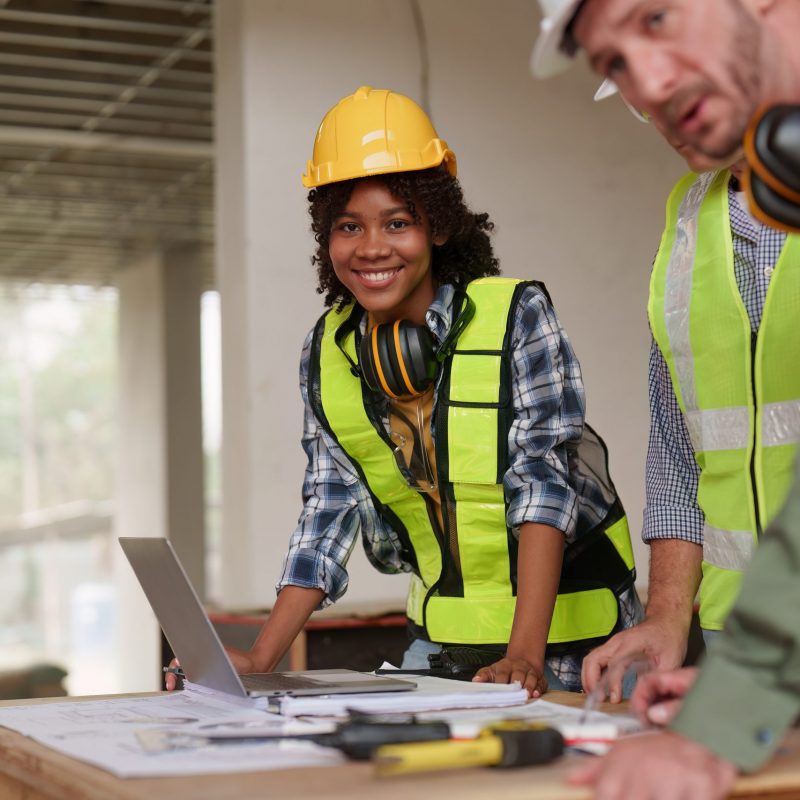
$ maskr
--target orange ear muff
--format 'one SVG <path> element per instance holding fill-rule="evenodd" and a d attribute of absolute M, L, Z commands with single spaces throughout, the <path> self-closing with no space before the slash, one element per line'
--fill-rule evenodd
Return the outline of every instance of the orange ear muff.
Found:
<path fill-rule="evenodd" d="M 744 178 L 744 187 L 754 215 L 763 223 L 790 233 L 800 232 L 800 105 L 777 105 L 762 110 L 753 117 L 745 134 L 744 147 L 748 165 Z"/>
<path fill-rule="evenodd" d="M 436 378 L 438 363 L 432 335 L 426 326 L 417 325 L 406 320 L 399 320 L 392 323 L 376 325 L 362 338 L 359 350 L 359 365 L 364 380 L 371 389 L 381 392 L 392 398 L 414 396 L 424 393 Z"/>

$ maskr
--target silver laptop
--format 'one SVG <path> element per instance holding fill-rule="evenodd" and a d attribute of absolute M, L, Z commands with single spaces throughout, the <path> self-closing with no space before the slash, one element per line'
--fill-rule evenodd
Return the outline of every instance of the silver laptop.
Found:
<path fill-rule="evenodd" d="M 120 537 L 119 541 L 143 589 L 159 623 L 188 680 L 194 683 L 222 692 L 238 696 L 269 697 L 403 691 L 415 689 L 415 682 L 344 669 L 244 674 L 237 673 L 169 541 L 161 538 Z"/>

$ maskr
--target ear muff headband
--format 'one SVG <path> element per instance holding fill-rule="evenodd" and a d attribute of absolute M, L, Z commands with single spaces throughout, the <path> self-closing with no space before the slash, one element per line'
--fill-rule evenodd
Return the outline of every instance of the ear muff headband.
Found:
<path fill-rule="evenodd" d="M 413 354 L 408 345 L 408 337 L 405 337 L 405 346 L 401 345 L 400 328 L 400 319 L 393 324 L 393 335 L 395 346 L 395 351 L 398 361 L 400 370 L 405 386 L 409 393 L 413 394 L 418 391 L 413 384 L 409 376 L 405 363 L 405 355 L 409 354 L 413 361 Z"/>
<path fill-rule="evenodd" d="M 391 397 L 395 398 L 399 395 L 393 392 L 387 380 L 384 368 L 388 371 L 391 366 L 386 356 L 382 357 L 380 342 L 380 325 L 374 327 L 370 333 L 370 338 L 372 357 L 370 362 L 372 369 L 378 380 L 378 386 L 372 387 L 381 390 Z"/>

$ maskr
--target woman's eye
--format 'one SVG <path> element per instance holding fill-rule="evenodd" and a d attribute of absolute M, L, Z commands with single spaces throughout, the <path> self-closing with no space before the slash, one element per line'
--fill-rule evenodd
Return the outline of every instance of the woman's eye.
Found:
<path fill-rule="evenodd" d="M 353 233 L 358 231 L 358 224 L 351 222 L 344 222 L 339 225 L 339 230 L 348 233 Z"/>
<path fill-rule="evenodd" d="M 396 219 L 391 221 L 390 220 L 388 227 L 392 230 L 401 230 L 409 226 L 410 223 L 408 221 L 400 219 Z"/>

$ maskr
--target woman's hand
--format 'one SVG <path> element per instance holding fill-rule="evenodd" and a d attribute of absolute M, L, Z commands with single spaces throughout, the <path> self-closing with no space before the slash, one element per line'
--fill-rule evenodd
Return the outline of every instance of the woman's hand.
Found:
<path fill-rule="evenodd" d="M 267 671 L 256 660 L 250 652 L 239 650 L 234 648 L 226 647 L 226 651 L 237 673 L 241 674 Z M 171 691 L 177 688 L 179 676 L 173 671 L 169 671 L 165 673 L 165 687 L 167 691 Z M 177 658 L 173 658 L 168 667 L 169 670 L 175 670 L 180 668 L 180 663 Z"/>
<path fill-rule="evenodd" d="M 493 664 L 480 669 L 473 678 L 473 682 L 509 683 L 517 681 L 527 690 L 530 697 L 537 698 L 546 692 L 548 687 L 544 674 L 544 666 L 535 664 L 523 658 L 511 658 L 507 656 Z"/>
<path fill-rule="evenodd" d="M 172 691 L 177 688 L 178 678 L 179 676 L 172 671 L 165 671 L 165 687 L 167 691 Z M 178 658 L 174 658 L 170 661 L 168 669 L 171 670 L 175 670 L 180 668 L 180 664 Z"/>

